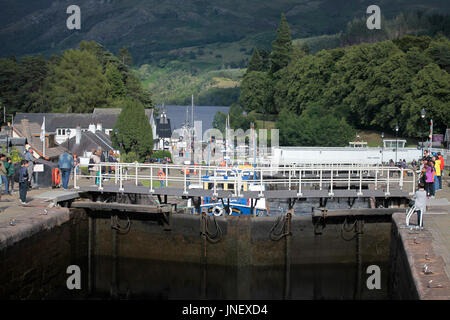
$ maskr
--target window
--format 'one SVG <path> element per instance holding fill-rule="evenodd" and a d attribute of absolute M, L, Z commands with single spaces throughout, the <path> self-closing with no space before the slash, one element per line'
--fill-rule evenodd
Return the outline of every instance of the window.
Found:
<path fill-rule="evenodd" d="M 57 129 L 57 135 L 66 135 L 66 129 Z"/>

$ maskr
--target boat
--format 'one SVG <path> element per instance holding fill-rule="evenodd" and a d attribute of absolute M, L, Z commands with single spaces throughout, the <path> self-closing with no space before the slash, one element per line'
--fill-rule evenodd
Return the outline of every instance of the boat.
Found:
<path fill-rule="evenodd" d="M 202 197 L 199 213 L 189 200 L 188 205 L 192 214 L 199 214 L 204 211 L 211 216 L 234 215 L 232 216 L 246 215 L 259 216 L 268 215 L 268 204 L 265 198 L 238 198 L 220 199 L 213 197 Z M 217 190 L 234 190 L 237 182 L 238 175 L 242 176 L 240 185 L 241 191 L 264 191 L 264 185 L 258 184 L 252 171 L 242 166 L 233 168 L 224 167 L 224 169 L 216 171 L 216 175 L 205 175 L 201 177 L 202 184 L 190 184 L 189 189 L 196 189 L 213 190 L 215 185 Z"/>

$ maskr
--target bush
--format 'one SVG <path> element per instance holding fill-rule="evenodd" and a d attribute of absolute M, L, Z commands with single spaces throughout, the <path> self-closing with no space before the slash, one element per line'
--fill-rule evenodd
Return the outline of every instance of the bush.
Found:
<path fill-rule="evenodd" d="M 159 150 L 155 152 L 154 152 L 152 157 L 158 159 L 170 158 L 172 162 L 172 155 L 169 151 L 165 150 Z"/>

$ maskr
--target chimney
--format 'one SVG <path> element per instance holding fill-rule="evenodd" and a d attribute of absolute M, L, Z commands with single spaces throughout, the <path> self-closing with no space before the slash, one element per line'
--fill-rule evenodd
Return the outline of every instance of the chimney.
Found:
<path fill-rule="evenodd" d="M 102 131 L 102 125 L 103 124 L 99 123 L 97 125 L 97 131 Z"/>
<path fill-rule="evenodd" d="M 81 130 L 80 126 L 77 126 L 76 129 L 76 145 L 79 145 L 81 140 Z"/>
<path fill-rule="evenodd" d="M 95 124 L 90 124 L 88 130 L 89 131 L 93 133 L 95 133 L 96 129 L 96 128 Z"/>

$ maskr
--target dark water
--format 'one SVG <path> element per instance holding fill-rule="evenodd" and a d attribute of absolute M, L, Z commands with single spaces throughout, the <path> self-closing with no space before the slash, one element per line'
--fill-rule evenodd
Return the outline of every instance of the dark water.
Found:
<path fill-rule="evenodd" d="M 82 271 L 82 289 L 70 291 L 63 285 L 50 294 L 47 298 L 52 299 L 150 299 L 154 300 L 179 299 L 267 299 L 271 300 L 294 299 L 310 300 L 315 299 L 385 299 L 389 297 L 387 290 L 388 275 L 385 270 L 388 270 L 386 263 L 378 263 L 382 271 L 381 280 L 381 290 L 367 290 L 366 281 L 368 276 L 365 272 L 367 266 L 363 265 L 359 273 L 357 264 L 291 265 L 289 272 L 284 266 L 234 268 L 222 266 L 209 265 L 205 267 L 199 264 L 176 263 L 147 260 L 126 259 L 120 258 L 116 261 L 109 257 L 96 257 L 96 270 L 91 272 L 91 290 L 89 290 L 88 275 Z M 88 270 L 87 260 L 79 261 L 81 270 Z"/>

